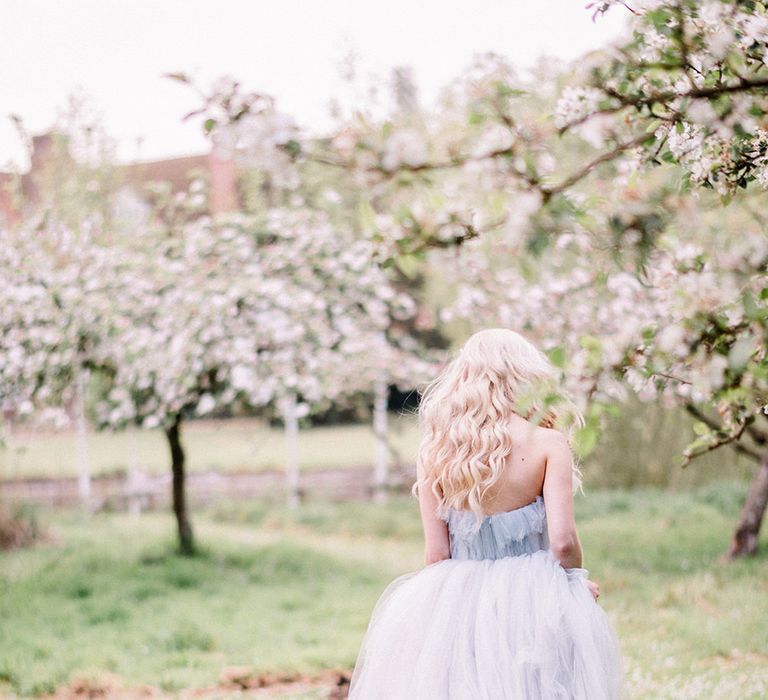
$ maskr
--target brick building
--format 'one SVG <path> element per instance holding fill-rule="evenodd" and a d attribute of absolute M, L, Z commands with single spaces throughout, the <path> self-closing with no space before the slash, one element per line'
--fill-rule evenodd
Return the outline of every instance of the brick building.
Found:
<path fill-rule="evenodd" d="M 186 190 L 193 178 L 201 172 L 209 184 L 208 197 L 210 212 L 214 214 L 238 209 L 240 201 L 237 185 L 237 174 L 234 161 L 220 157 L 213 151 L 209 153 L 119 165 L 115 167 L 116 187 L 118 194 L 139 202 L 146 198 L 145 185 L 152 183 L 167 183 L 173 193 Z M 23 174 L 0 172 L 0 225 L 12 225 L 19 222 L 27 210 L 32 210 L 39 204 L 40 196 L 37 186 L 37 175 L 42 173 L 54 155 L 55 135 L 50 133 L 33 136 L 29 170 Z"/>

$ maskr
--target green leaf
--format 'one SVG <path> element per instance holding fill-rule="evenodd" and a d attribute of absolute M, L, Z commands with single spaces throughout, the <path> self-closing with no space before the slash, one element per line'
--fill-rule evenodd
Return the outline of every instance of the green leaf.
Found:
<path fill-rule="evenodd" d="M 185 73 L 181 72 L 172 72 L 163 74 L 163 77 L 185 84 L 189 84 L 192 82 L 189 78 Z"/>
<path fill-rule="evenodd" d="M 376 228 L 376 212 L 368 201 L 360 201 L 357 206 L 358 214 L 361 224 L 365 228 L 372 230 Z"/>
<path fill-rule="evenodd" d="M 699 436 L 703 436 L 709 434 L 710 429 L 705 423 L 701 421 L 694 422 L 693 429 L 694 433 Z"/>
<path fill-rule="evenodd" d="M 477 111 L 474 111 L 469 114 L 468 123 L 472 125 L 482 124 L 485 120 L 485 116 L 481 113 Z"/>
<path fill-rule="evenodd" d="M 209 118 L 205 120 L 203 127 L 206 134 L 210 134 L 213 129 L 215 128 L 216 124 L 216 120 L 212 118 Z"/>
<path fill-rule="evenodd" d="M 292 138 L 283 145 L 284 150 L 292 157 L 297 157 L 301 152 L 301 146 L 300 142 Z"/>
<path fill-rule="evenodd" d="M 752 291 L 748 289 L 742 294 L 742 301 L 746 317 L 753 320 L 758 320 L 764 318 L 764 309 L 758 306 Z"/>
<path fill-rule="evenodd" d="M 551 363 L 556 367 L 562 369 L 565 365 L 565 351 L 560 345 L 549 350 L 547 354 Z"/>
<path fill-rule="evenodd" d="M 712 441 L 712 436 L 710 432 L 707 435 L 701 436 L 696 439 L 687 445 L 684 450 L 684 455 L 687 456 L 696 453 L 710 445 Z"/>
<path fill-rule="evenodd" d="M 416 278 L 420 266 L 420 262 L 417 256 L 412 254 L 405 254 L 397 257 L 396 262 L 397 266 L 404 275 L 410 279 Z"/>
<path fill-rule="evenodd" d="M 742 337 L 737 340 L 730 349 L 728 356 L 729 367 L 734 370 L 742 369 L 746 365 L 754 351 L 754 347 L 752 339 L 747 337 Z"/>
<path fill-rule="evenodd" d="M 590 425 L 586 425 L 575 432 L 573 443 L 574 450 L 580 458 L 584 458 L 593 452 L 597 444 L 598 436 L 598 432 L 596 428 Z"/>

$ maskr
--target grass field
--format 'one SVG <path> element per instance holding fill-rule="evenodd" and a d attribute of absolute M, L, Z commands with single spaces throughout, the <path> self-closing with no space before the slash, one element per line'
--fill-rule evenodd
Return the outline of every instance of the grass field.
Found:
<path fill-rule="evenodd" d="M 76 673 L 115 673 L 128 684 L 149 683 L 170 693 L 215 684 L 226 667 L 242 665 L 265 671 L 351 667 L 372 607 L 384 586 L 395 576 L 421 566 L 421 532 L 415 500 L 402 497 L 385 506 L 355 503 L 310 502 L 295 513 L 265 502 L 218 507 L 194 514 L 203 553 L 195 558 L 179 558 L 173 551 L 171 518 L 159 512 L 140 517 L 102 513 L 85 522 L 73 513 L 48 514 L 50 540 L 34 548 L 3 554 L 0 563 L 0 686 L 9 698 L 50 692 Z M 593 492 L 577 498 L 577 514 L 587 569 L 602 586 L 602 601 L 622 640 L 632 698 L 647 700 L 693 698 L 749 700 L 766 697 L 768 685 L 768 543 L 764 536 L 760 557 L 730 565 L 719 564 L 745 486 L 722 481 L 686 494 L 655 490 Z M 286 697 L 324 698 L 320 690 Z"/>
<path fill-rule="evenodd" d="M 279 428 L 272 428 L 257 419 L 198 420 L 183 427 L 183 437 L 188 457 L 189 469 L 193 471 L 257 471 L 282 467 L 285 449 L 283 431 Z M 47 433 L 30 433 L 18 432 L 5 439 L 6 446 L 0 450 L 0 479 L 31 477 L 76 476 L 78 471 L 76 438 L 71 432 Z M 125 472 L 134 466 L 154 474 L 168 470 L 168 449 L 165 437 L 160 430 L 134 430 L 113 433 L 91 433 L 88 438 L 92 474 Z M 300 438 L 300 465 L 302 469 L 314 469 L 356 467 L 372 463 L 375 446 L 374 435 L 370 426 L 365 423 L 314 428 L 302 431 Z M 405 459 L 413 459 L 418 441 L 417 425 L 411 417 L 393 415 L 390 420 L 392 443 Z"/>

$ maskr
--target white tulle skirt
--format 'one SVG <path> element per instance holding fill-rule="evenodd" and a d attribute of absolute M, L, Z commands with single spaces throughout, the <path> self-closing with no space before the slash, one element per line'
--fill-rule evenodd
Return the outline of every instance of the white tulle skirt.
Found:
<path fill-rule="evenodd" d="M 585 586 L 586 569 L 565 570 L 547 549 L 517 556 L 476 560 L 448 559 L 398 577 L 387 586 L 375 606 L 353 671 L 349 700 L 613 700 L 624 697 L 623 673 L 619 643 L 606 614 Z"/>

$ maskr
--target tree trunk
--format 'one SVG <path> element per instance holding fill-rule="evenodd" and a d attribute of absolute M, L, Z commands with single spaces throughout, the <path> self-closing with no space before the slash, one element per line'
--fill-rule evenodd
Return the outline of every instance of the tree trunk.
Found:
<path fill-rule="evenodd" d="M 750 486 L 745 503 L 742 509 L 727 555 L 727 559 L 733 559 L 738 557 L 754 555 L 757 551 L 758 535 L 768 503 L 768 456 L 760 463 Z"/>
<path fill-rule="evenodd" d="M 137 432 L 134 430 L 129 432 L 128 436 L 130 441 L 129 459 L 126 489 L 128 496 L 128 507 L 130 514 L 136 517 L 140 516 L 142 510 L 144 493 L 146 489 L 145 484 L 145 476 L 140 467 L 138 457 Z"/>
<path fill-rule="evenodd" d="M 187 508 L 185 488 L 185 455 L 180 436 L 181 417 L 177 416 L 171 426 L 167 428 L 165 432 L 169 442 L 173 480 L 172 481 L 172 499 L 174 513 L 177 521 L 179 541 L 179 548 L 182 554 L 191 555 L 195 553 L 195 548 L 193 534 Z"/>
<path fill-rule="evenodd" d="M 374 390 L 373 421 L 373 429 L 375 437 L 375 445 L 374 480 L 373 499 L 376 504 L 385 504 L 388 499 L 388 492 L 391 457 L 387 438 L 388 420 L 387 410 L 388 390 L 388 385 L 386 381 L 380 380 L 375 383 Z"/>

